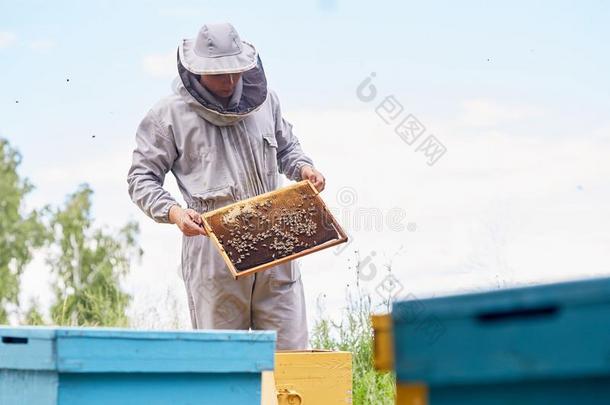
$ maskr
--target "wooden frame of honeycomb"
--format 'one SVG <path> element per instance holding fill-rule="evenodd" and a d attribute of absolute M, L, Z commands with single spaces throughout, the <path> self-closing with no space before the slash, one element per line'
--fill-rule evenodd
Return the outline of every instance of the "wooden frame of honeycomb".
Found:
<path fill-rule="evenodd" d="M 206 231 L 223 258 L 234 278 L 240 278 L 269 268 L 277 265 L 347 241 L 347 236 L 321 198 L 318 192 L 310 181 L 305 180 L 277 190 L 237 202 L 201 215 Z"/>

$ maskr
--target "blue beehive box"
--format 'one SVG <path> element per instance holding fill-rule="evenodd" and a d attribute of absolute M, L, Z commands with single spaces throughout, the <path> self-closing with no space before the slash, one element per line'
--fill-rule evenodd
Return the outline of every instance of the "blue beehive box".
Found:
<path fill-rule="evenodd" d="M 408 300 L 395 303 L 392 315 L 394 324 L 395 363 L 399 394 L 417 386 L 427 386 L 429 403 L 434 405 L 449 404 L 610 404 L 610 279 L 589 280 L 422 300 Z"/>
<path fill-rule="evenodd" d="M 160 332 L 97 328 L 18 328 L 0 327 L 0 405 L 17 405 L 130 404 L 162 405 L 203 404 L 244 404 L 261 405 L 261 372 L 274 369 L 275 332 L 220 331 Z"/>

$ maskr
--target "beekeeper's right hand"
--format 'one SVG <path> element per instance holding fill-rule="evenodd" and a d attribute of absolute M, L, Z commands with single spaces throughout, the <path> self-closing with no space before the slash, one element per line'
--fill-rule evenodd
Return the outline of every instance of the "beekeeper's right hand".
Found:
<path fill-rule="evenodd" d="M 183 234 L 187 236 L 196 236 L 201 235 L 208 236 L 204 228 L 203 222 L 199 213 L 192 209 L 184 209 L 178 205 L 174 205 L 170 208 L 169 215 L 169 219 L 171 223 L 176 224 Z"/>

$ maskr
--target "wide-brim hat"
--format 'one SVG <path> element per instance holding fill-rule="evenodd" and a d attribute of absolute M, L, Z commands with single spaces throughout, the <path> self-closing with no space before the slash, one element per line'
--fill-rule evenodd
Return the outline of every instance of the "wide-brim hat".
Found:
<path fill-rule="evenodd" d="M 185 68 L 192 73 L 202 75 L 224 74 L 244 72 L 255 67 L 257 63 L 257 51 L 253 45 L 240 39 L 239 35 L 233 26 L 229 23 L 219 23 L 217 24 L 206 24 L 200 29 L 196 38 L 184 39 L 179 48 L 179 55 L 180 61 Z"/>

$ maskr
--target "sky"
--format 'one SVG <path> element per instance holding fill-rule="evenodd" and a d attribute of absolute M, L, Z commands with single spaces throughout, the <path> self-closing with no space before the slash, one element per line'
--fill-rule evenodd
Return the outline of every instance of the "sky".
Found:
<path fill-rule="evenodd" d="M 308 303 L 310 327 L 318 316 L 340 316 L 348 292 L 359 287 L 380 301 L 387 292 L 385 280 L 395 280 L 390 294 L 422 297 L 610 275 L 610 100 L 609 3 L 602 1 L 516 1 L 504 4 L 476 1 L 452 2 L 330 1 L 276 2 L 228 2 L 10 1 L 0 0 L 0 134 L 24 155 L 20 173 L 37 186 L 27 199 L 28 208 L 60 203 L 83 182 L 95 190 L 93 212 L 97 226 L 115 229 L 131 219 L 139 221 L 144 259 L 134 265 L 123 286 L 135 297 L 131 311 L 143 327 L 188 326 L 184 288 L 179 275 L 180 235 L 174 226 L 153 223 L 128 199 L 126 181 L 137 124 L 156 101 L 170 92 L 170 83 L 176 75 L 175 54 L 179 41 L 193 36 L 205 22 L 231 21 L 243 39 L 257 46 L 271 87 L 279 94 L 283 114 L 329 184 L 322 195 L 352 237 L 345 249 L 330 249 L 299 260 Z M 44 304 L 50 300 L 49 277 L 40 251 L 23 276 L 23 301 L 35 296 Z M 409 144 L 395 130 L 409 116 L 426 128 L 421 137 Z M 435 140 L 444 152 L 432 165 L 425 141 Z M 165 186 L 178 198 L 176 183 L 169 174 Z"/>

